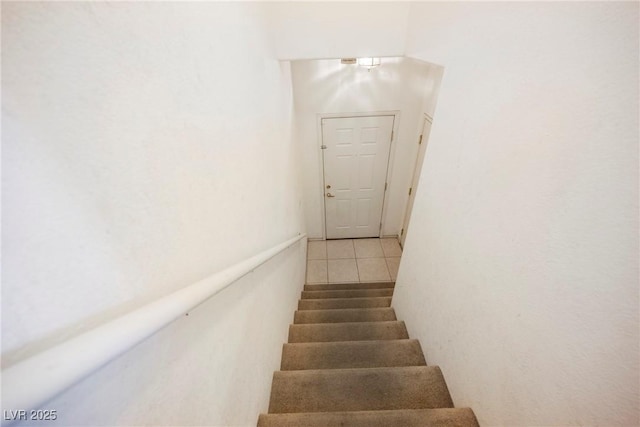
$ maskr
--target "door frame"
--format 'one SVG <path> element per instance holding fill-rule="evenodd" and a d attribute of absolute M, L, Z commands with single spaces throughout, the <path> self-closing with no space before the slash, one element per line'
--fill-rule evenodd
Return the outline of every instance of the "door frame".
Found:
<path fill-rule="evenodd" d="M 398 237 L 401 247 L 404 247 L 404 242 L 407 235 L 413 208 L 412 197 L 414 201 L 415 198 L 418 182 L 422 173 L 422 168 L 426 155 L 426 151 L 428 147 L 429 134 L 425 135 L 424 132 L 428 122 L 432 127 L 433 123 L 433 119 L 428 113 L 423 113 L 423 119 L 418 136 L 420 138 L 420 143 L 417 151 L 411 176 L 410 188 L 412 189 L 412 194 L 408 196 L 406 201 L 401 232 Z M 418 162 L 422 153 L 422 163 Z M 420 173 L 416 176 L 419 169 Z"/>
<path fill-rule="evenodd" d="M 383 195 L 383 206 L 381 216 L 381 223 L 380 236 L 382 237 L 382 229 L 385 227 L 388 201 L 387 193 L 391 187 L 391 178 L 392 174 L 396 148 L 396 141 L 398 136 L 400 117 L 400 110 L 392 110 L 388 111 L 355 112 L 335 113 L 317 113 L 316 116 L 317 137 L 316 146 L 319 153 L 318 157 L 319 183 L 320 183 L 319 192 L 322 202 L 321 223 L 322 221 L 322 240 L 326 240 L 326 209 L 325 186 L 324 161 L 324 155 L 321 147 L 323 142 L 322 119 L 339 118 L 351 118 L 375 116 L 394 116 L 387 168 L 386 180 L 387 184 L 387 189 Z"/>

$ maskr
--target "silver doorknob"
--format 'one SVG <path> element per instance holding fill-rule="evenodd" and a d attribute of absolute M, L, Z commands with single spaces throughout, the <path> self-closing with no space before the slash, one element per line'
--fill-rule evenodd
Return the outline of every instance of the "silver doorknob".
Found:
<path fill-rule="evenodd" d="M 326 193 L 326 196 L 331 198 L 332 197 L 336 197 L 330 193 Z"/>

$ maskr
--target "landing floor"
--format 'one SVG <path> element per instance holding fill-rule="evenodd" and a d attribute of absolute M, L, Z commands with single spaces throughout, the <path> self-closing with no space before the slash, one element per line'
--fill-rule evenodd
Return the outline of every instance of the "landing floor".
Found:
<path fill-rule="evenodd" d="M 395 281 L 402 252 L 401 248 L 396 238 L 353 239 L 318 241 L 309 241 L 307 253 L 307 284 L 358 282 Z"/>

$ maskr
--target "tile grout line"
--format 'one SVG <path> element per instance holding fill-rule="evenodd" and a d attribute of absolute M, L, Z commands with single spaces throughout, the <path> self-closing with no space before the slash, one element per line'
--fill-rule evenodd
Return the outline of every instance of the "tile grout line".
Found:
<path fill-rule="evenodd" d="M 355 263 L 358 276 L 358 279 L 359 283 L 362 283 L 362 278 L 361 280 L 359 269 L 358 262 L 358 258 L 355 258 Z"/>
<path fill-rule="evenodd" d="M 328 260 L 324 260 L 325 262 L 326 268 L 325 272 L 326 270 L 326 281 L 327 285 L 329 283 L 329 279 L 328 264 Z"/>
<path fill-rule="evenodd" d="M 394 280 L 392 277 L 390 269 L 388 263 L 386 256 L 384 259 L 385 259 L 385 264 L 387 268 L 389 276 L 391 281 L 395 281 Z"/>
<path fill-rule="evenodd" d="M 358 278 L 358 283 L 361 283 L 362 281 L 360 275 L 357 259 L 358 259 L 357 254 L 355 248 L 355 242 L 353 239 L 351 240 L 353 251 L 354 257 L 354 261 Z"/>

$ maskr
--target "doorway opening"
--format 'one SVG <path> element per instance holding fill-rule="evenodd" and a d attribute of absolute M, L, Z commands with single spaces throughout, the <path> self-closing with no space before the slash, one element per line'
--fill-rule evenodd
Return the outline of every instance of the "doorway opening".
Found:
<path fill-rule="evenodd" d="M 302 186 L 307 232 L 310 240 L 365 238 L 403 238 L 409 233 L 404 221 L 411 207 L 409 198 L 419 147 L 418 140 L 423 128 L 423 118 L 425 113 L 432 117 L 444 67 L 407 57 L 383 57 L 376 67 L 368 69 L 340 59 L 294 60 L 290 62 L 293 91 L 294 118 L 296 137 L 301 145 Z M 393 120 L 389 123 L 361 123 L 367 120 Z M 365 148 L 375 148 L 375 152 L 366 152 Z M 380 116 L 394 116 L 385 119 Z"/>
<path fill-rule="evenodd" d="M 325 224 L 326 239 L 367 238 L 380 237 L 386 190 L 388 186 L 389 161 L 394 131 L 395 114 L 364 113 L 358 116 L 320 117 L 323 172 Z"/>
<path fill-rule="evenodd" d="M 412 175 L 411 186 L 410 186 L 403 224 L 399 238 L 400 244 L 403 248 L 410 222 L 411 214 L 420 177 L 428 143 L 429 136 L 433 120 L 432 117 L 425 113 L 424 116 L 422 129 L 418 141 L 419 146 Z"/>

